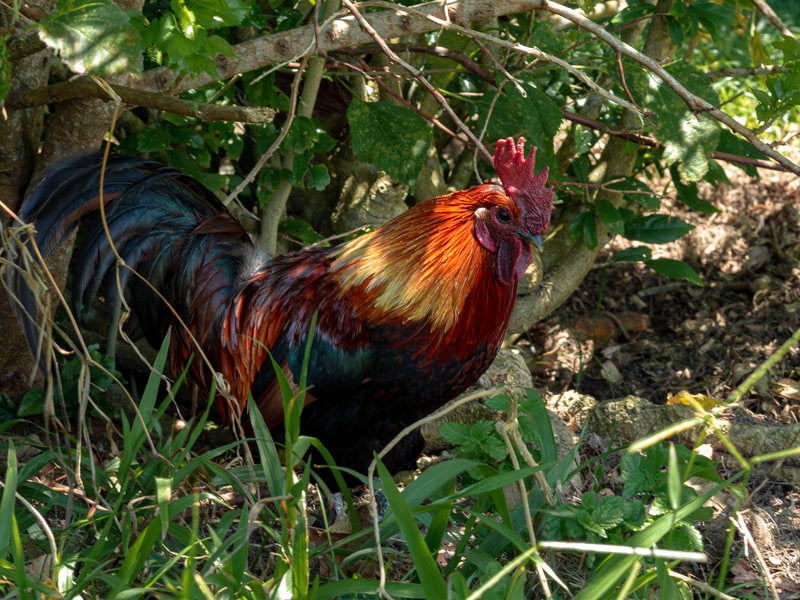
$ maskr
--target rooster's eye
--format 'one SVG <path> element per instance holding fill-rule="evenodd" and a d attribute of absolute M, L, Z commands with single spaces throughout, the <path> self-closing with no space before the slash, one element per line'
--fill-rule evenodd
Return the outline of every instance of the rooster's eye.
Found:
<path fill-rule="evenodd" d="M 511 214 L 507 209 L 503 208 L 499 208 L 496 213 L 498 221 L 502 223 L 509 223 L 511 220 Z"/>

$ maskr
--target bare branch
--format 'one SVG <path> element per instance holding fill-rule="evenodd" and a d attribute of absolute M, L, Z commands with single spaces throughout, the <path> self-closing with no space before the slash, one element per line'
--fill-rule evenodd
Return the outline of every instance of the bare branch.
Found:
<path fill-rule="evenodd" d="M 796 37 L 793 33 L 778 16 L 765 0 L 751 0 L 752 3 L 755 9 L 760 13 L 783 35 L 796 39 Z"/>
<path fill-rule="evenodd" d="M 315 35 L 316 24 L 311 24 L 288 31 L 246 41 L 233 46 L 235 57 L 217 57 L 218 76 L 212 76 L 206 73 L 189 78 L 181 78 L 179 74 L 167 68 L 159 68 L 148 71 L 139 79 L 133 77 L 126 83 L 131 87 L 154 90 L 174 94 L 203 86 L 239 73 L 249 72 L 269 65 L 280 64 L 311 54 L 321 54 L 373 43 L 375 39 L 360 28 L 354 15 L 346 15 L 326 20 L 319 25 L 319 37 Z M 390 10 L 369 14 L 369 22 L 380 38 L 386 39 L 428 32 L 440 28 L 439 23 L 425 19 L 426 14 L 439 17 L 440 21 L 450 19 L 466 24 L 475 18 L 474 3 L 467 0 L 435 0 L 410 9 L 386 3 Z M 487 3 L 488 13 L 479 15 L 482 19 L 526 12 L 541 6 L 541 0 L 507 0 L 503 2 Z"/>
<path fill-rule="evenodd" d="M 176 98 L 159 93 L 108 83 L 109 87 L 118 95 L 125 104 L 153 108 L 181 115 L 194 116 L 203 121 L 235 121 L 251 123 L 267 123 L 273 121 L 276 110 L 266 107 L 230 106 L 197 102 Z M 108 94 L 89 77 L 82 77 L 72 80 L 34 89 L 17 88 L 11 91 L 5 99 L 5 106 L 9 109 L 18 109 L 60 102 L 80 98 L 93 98 L 108 100 Z"/>
<path fill-rule="evenodd" d="M 424 112 L 413 103 L 407 100 L 384 82 L 382 78 L 374 77 L 364 69 L 353 65 L 348 65 L 350 68 L 359 72 L 365 77 L 372 79 L 380 88 L 395 99 L 400 104 L 413 111 L 452 138 L 459 138 L 464 144 L 469 142 L 457 133 L 449 128 L 438 119 Z"/>

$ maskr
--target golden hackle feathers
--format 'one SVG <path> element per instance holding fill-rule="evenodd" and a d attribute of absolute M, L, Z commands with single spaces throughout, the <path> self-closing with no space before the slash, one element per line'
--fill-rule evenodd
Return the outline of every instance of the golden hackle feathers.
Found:
<path fill-rule="evenodd" d="M 489 255 L 477 242 L 473 234 L 474 213 L 484 205 L 505 201 L 511 203 L 499 187 L 487 185 L 429 200 L 404 213 L 378 230 L 346 244 L 337 254 L 331 268 L 337 275 L 342 295 L 362 297 L 361 316 L 377 324 L 392 321 L 403 323 L 429 321 L 433 328 L 448 331 L 456 325 L 469 294 L 490 271 Z"/>

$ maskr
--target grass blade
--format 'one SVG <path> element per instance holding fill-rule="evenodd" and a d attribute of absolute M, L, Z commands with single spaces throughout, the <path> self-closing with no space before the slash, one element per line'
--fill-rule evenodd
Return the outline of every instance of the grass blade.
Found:
<path fill-rule="evenodd" d="M 426 598 L 447 598 L 447 585 L 420 531 L 415 522 L 411 508 L 395 485 L 390 474 L 381 461 L 377 461 L 377 469 L 383 485 L 383 490 L 412 556 Z"/>
<path fill-rule="evenodd" d="M 256 443 L 264 472 L 264 476 L 268 486 L 270 494 L 277 496 L 283 495 L 286 481 L 283 469 L 283 464 L 272 436 L 255 401 L 251 398 L 248 412 L 253 429 Z"/>
<path fill-rule="evenodd" d="M 2 496 L 0 499 L 0 557 L 4 557 L 11 539 L 14 526 L 12 519 L 14 514 L 15 496 L 17 490 L 18 466 L 16 453 L 13 441 L 9 440 L 6 476 Z"/>

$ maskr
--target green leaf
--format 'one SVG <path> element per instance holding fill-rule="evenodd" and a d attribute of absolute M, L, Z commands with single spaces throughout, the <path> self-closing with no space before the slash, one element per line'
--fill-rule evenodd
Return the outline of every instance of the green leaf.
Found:
<path fill-rule="evenodd" d="M 0 104 L 2 104 L 3 100 L 10 90 L 12 86 L 12 64 L 10 58 L 10 54 L 7 46 L 7 42 L 10 37 L 9 35 L 0 35 Z"/>
<path fill-rule="evenodd" d="M 535 473 L 542 470 L 542 466 L 534 466 L 532 467 L 523 467 L 516 470 L 506 471 L 486 477 L 474 483 L 464 487 L 460 492 L 461 497 L 476 496 L 498 490 L 500 490 L 506 486 L 529 477 Z"/>
<path fill-rule="evenodd" d="M 581 523 L 588 530 L 596 533 L 602 537 L 607 537 L 608 530 L 615 528 L 624 521 L 626 500 L 621 497 L 612 495 L 608 496 L 598 497 L 596 504 L 589 513 L 585 513 L 580 518 Z"/>
<path fill-rule="evenodd" d="M 318 233 L 308 221 L 301 219 L 291 218 L 280 221 L 279 228 L 279 232 L 292 238 L 299 240 L 304 246 L 318 242 L 324 239 L 322 235 Z"/>
<path fill-rule="evenodd" d="M 719 144 L 720 127 L 716 121 L 707 115 L 693 113 L 684 102 L 663 80 L 651 72 L 631 77 L 634 86 L 638 92 L 644 95 L 644 104 L 657 118 L 656 138 L 664 144 L 663 158 L 667 165 L 677 164 L 678 169 L 684 181 L 696 181 L 702 179 L 708 169 L 709 155 Z M 684 62 L 679 61 L 668 66 L 667 71 L 696 95 L 701 97 L 713 105 L 719 104 L 719 98 L 707 76 Z"/>
<path fill-rule="evenodd" d="M 250 11 L 249 3 L 238 0 L 204 0 L 200 1 L 194 0 L 187 3 L 179 2 L 192 12 L 194 22 L 208 30 L 239 25 L 246 18 Z M 173 6 L 177 4 L 177 0 L 173 0 Z"/>
<path fill-rule="evenodd" d="M 655 6 L 647 3 L 641 3 L 626 6 L 611 19 L 611 23 L 618 25 L 639 21 L 650 16 L 655 11 Z"/>
<path fill-rule="evenodd" d="M 651 493 L 656 485 L 658 472 L 649 459 L 651 454 L 648 451 L 648 458 L 639 454 L 624 454 L 620 460 L 620 475 L 624 483 L 622 495 L 625 497 L 632 497 L 641 493 Z"/>
<path fill-rule="evenodd" d="M 17 457 L 13 441 L 9 439 L 7 458 L 7 464 L 4 483 L 0 500 L 0 557 L 4 557 L 12 538 L 15 497 L 17 491 L 18 471 Z"/>
<path fill-rule="evenodd" d="M 695 0 L 687 4 L 687 19 L 699 22 L 711 35 L 715 39 L 720 36 L 720 28 L 724 30 L 733 28 L 735 19 L 733 8 L 724 4 L 719 3 L 708 0 Z"/>
<path fill-rule="evenodd" d="M 127 13 L 111 0 L 60 0 L 55 12 L 40 22 L 39 35 L 46 44 L 58 52 L 71 69 L 78 73 L 90 73 L 104 75 L 142 71 L 142 56 L 143 48 L 140 36 L 133 26 Z"/>
<path fill-rule="evenodd" d="M 307 117 L 298 116 L 294 120 L 282 146 L 286 150 L 290 150 L 296 153 L 301 154 L 311 151 L 314 147 L 317 140 L 323 132 L 316 121 Z"/>
<path fill-rule="evenodd" d="M 721 152 L 724 152 L 740 156 L 758 159 L 767 158 L 749 142 L 738 137 L 726 130 L 722 130 L 720 137 L 720 141 L 717 150 Z M 755 167 L 733 163 L 733 165 L 742 169 L 749 175 L 753 177 L 758 177 L 758 172 Z"/>
<path fill-rule="evenodd" d="M 365 103 L 353 100 L 347 110 L 347 117 L 352 133 L 352 149 L 357 160 L 375 165 L 393 178 L 403 182 L 413 183 L 422 167 L 433 141 L 431 129 L 426 121 L 409 109 L 384 102 Z"/>
<path fill-rule="evenodd" d="M 213 57 L 217 55 L 221 55 L 231 57 L 235 56 L 233 49 L 229 42 L 219 35 L 209 35 L 205 43 L 205 50 L 210 57 Z M 216 65 L 213 73 L 213 75 L 216 71 Z"/>
<path fill-rule="evenodd" d="M 414 520 L 412 511 L 395 485 L 391 475 L 381 461 L 377 461 L 377 470 L 383 484 L 383 490 L 393 514 L 403 535 L 425 593 L 425 598 L 447 598 L 447 585 L 421 533 Z"/>
<path fill-rule="evenodd" d="M 608 200 L 601 198 L 595 203 L 595 209 L 602 222 L 613 232 L 620 235 L 624 234 L 624 223 L 623 218 L 619 210 Z"/>
<path fill-rule="evenodd" d="M 170 12 L 154 22 L 147 29 L 144 34 L 148 44 L 156 47 L 167 55 L 167 65 L 183 73 L 199 73 L 206 72 L 213 76 L 218 75 L 212 46 L 217 45 L 217 50 L 225 50 L 227 54 L 232 52 L 225 48 L 227 42 L 220 44 L 219 40 L 210 39 L 207 30 L 199 26 L 195 27 L 191 21 L 192 12 L 186 13 L 181 12 L 178 16 Z"/>
<path fill-rule="evenodd" d="M 17 416 L 22 417 L 28 417 L 34 415 L 39 415 L 43 414 L 45 403 L 45 391 L 41 388 L 35 388 L 26 392 L 21 400 L 17 410 Z"/>
<path fill-rule="evenodd" d="M 170 509 L 170 503 L 172 499 L 173 487 L 173 483 L 172 478 L 166 477 L 155 477 L 156 499 L 159 509 L 158 514 L 161 521 L 162 542 L 169 529 L 171 516 Z"/>
<path fill-rule="evenodd" d="M 320 191 L 324 190 L 331 182 L 331 177 L 327 167 L 323 164 L 315 164 L 310 167 L 308 174 L 310 184 L 315 190 Z"/>
<path fill-rule="evenodd" d="M 539 164 L 553 164 L 553 138 L 558 131 L 563 118 L 559 107 L 547 94 L 530 84 L 525 84 L 526 98 L 514 90 L 510 89 L 498 97 L 495 102 L 491 95 L 487 94 L 480 103 L 480 113 L 488 117 L 485 139 L 491 142 L 513 136 L 524 135 L 528 143 L 537 147 L 537 171 L 541 168 Z"/>
<path fill-rule="evenodd" d="M 648 243 L 669 243 L 685 235 L 695 227 L 677 217 L 659 214 L 654 214 L 635 218 L 625 224 L 625 235 L 627 239 L 640 241 Z"/>
<path fill-rule="evenodd" d="M 660 199 L 647 184 L 633 177 L 628 177 L 623 180 L 607 185 L 608 189 L 619 191 L 623 193 L 623 197 L 627 202 L 651 209 L 656 209 L 660 208 L 661 203 Z"/>
<path fill-rule="evenodd" d="M 472 424 L 466 424 L 451 422 L 443 423 L 440 427 L 440 432 L 445 439 L 454 445 L 460 447 L 462 454 L 468 457 L 486 458 L 500 460 L 506 456 L 506 447 L 496 432 L 494 422 L 482 420 Z"/>
<path fill-rule="evenodd" d="M 525 441 L 535 441 L 540 453 L 540 463 L 555 463 L 558 459 L 558 450 L 547 406 L 539 394 L 533 389 L 529 389 L 525 398 L 520 400 L 519 413 L 518 419 Z"/>
<path fill-rule="evenodd" d="M 145 129 L 137 135 L 137 147 L 139 151 L 144 153 L 160 151 L 170 147 L 172 139 L 171 134 L 172 128 L 168 126 L 161 126 L 159 127 L 151 127 Z"/>
<path fill-rule="evenodd" d="M 117 573 L 117 588 L 110 593 L 108 597 L 121 597 L 122 592 L 132 587 L 142 571 L 144 563 L 156 550 L 156 542 L 162 534 L 161 527 L 161 520 L 153 519 L 144 529 L 125 554 L 125 558 Z"/>
<path fill-rule="evenodd" d="M 659 273 L 673 279 L 683 279 L 699 286 L 703 286 L 704 282 L 696 271 L 689 265 L 682 261 L 668 258 L 659 258 L 646 261 L 647 266 Z"/>
<path fill-rule="evenodd" d="M 663 516 L 657 519 L 646 528 L 630 537 L 626 543 L 632 547 L 651 548 L 673 529 L 676 522 L 685 518 L 700 508 L 705 502 L 731 483 L 726 481 L 715 486 L 674 512 Z M 587 600 L 611 596 L 612 591 L 617 584 L 628 575 L 632 566 L 640 561 L 640 557 L 625 555 L 614 555 L 604 562 L 601 567 L 594 571 L 587 585 L 575 596 L 575 600 Z"/>
<path fill-rule="evenodd" d="M 686 181 L 698 181 L 702 179 L 708 170 L 709 154 L 717 148 L 720 128 L 718 123 L 710 117 L 705 115 L 689 116 L 682 120 L 676 129 L 672 129 L 665 133 L 666 140 L 663 157 L 667 165 L 677 164 L 678 171 Z"/>
<path fill-rule="evenodd" d="M 587 210 L 577 215 L 573 221 L 569 224 L 569 229 L 572 239 L 576 239 L 583 238 L 587 248 L 592 249 L 596 248 L 598 244 L 596 220 L 596 214 L 594 210 Z"/>
<path fill-rule="evenodd" d="M 719 209 L 709 202 L 699 196 L 699 191 L 698 186 L 694 181 L 687 184 L 683 183 L 677 168 L 674 165 L 670 167 L 670 173 L 677 192 L 680 199 L 685 205 L 691 209 L 708 214 L 719 212 Z"/>
<path fill-rule="evenodd" d="M 319 587 L 314 597 L 318 600 L 365 597 L 375 597 L 375 592 L 382 583 L 377 580 L 362 578 L 347 578 L 337 581 L 328 581 Z M 419 584 L 405 581 L 385 581 L 385 588 L 390 597 L 399 598 L 426 598 L 425 588 Z"/>
<path fill-rule="evenodd" d="M 650 260 L 652 255 L 652 250 L 646 246 L 636 246 L 624 249 L 618 252 L 613 258 L 614 262 L 642 262 Z"/>
<path fill-rule="evenodd" d="M 584 127 L 580 124 L 576 124 L 573 130 L 574 141 L 575 145 L 575 153 L 578 155 L 586 154 L 590 151 L 596 140 L 596 135 L 593 130 Z"/>

